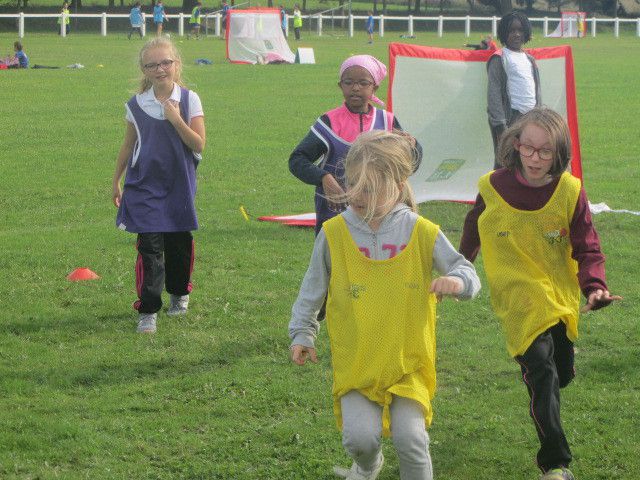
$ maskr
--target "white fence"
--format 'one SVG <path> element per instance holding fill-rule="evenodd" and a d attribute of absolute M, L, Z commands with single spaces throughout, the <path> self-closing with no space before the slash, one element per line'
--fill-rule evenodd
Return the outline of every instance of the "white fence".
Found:
<path fill-rule="evenodd" d="M 379 35 L 383 38 L 385 31 L 385 25 L 392 22 L 406 25 L 406 33 L 413 37 L 417 24 L 425 23 L 425 31 L 431 23 L 440 38 L 444 35 L 445 23 L 450 24 L 463 23 L 466 38 L 471 35 L 472 22 L 484 24 L 484 28 L 477 29 L 483 34 L 487 32 L 487 23 L 491 24 L 492 35 L 497 36 L 498 17 L 481 17 L 471 16 L 457 17 L 443 16 L 427 17 L 409 16 L 397 17 L 381 15 L 373 18 L 377 21 Z M 21 12 L 17 14 L 0 14 L 0 18 L 17 18 L 18 37 L 23 38 L 25 34 L 25 25 L 28 19 L 57 18 L 60 22 L 60 36 L 66 36 L 65 21 L 67 17 L 80 20 L 89 18 L 100 19 L 100 32 L 101 36 L 107 36 L 109 19 L 122 18 L 129 18 L 129 14 L 72 14 L 68 15 L 58 14 L 25 14 Z M 316 22 L 315 30 L 318 36 L 323 35 L 323 20 L 347 20 L 347 32 L 349 37 L 354 37 L 354 22 L 360 20 L 365 21 L 368 16 L 359 16 L 349 15 L 345 16 L 305 15 L 302 20 Z M 606 19 L 593 17 L 585 20 L 590 24 L 591 37 L 595 37 L 597 32 L 597 25 L 613 24 L 613 36 L 619 37 L 621 24 L 628 23 L 635 24 L 636 36 L 640 37 L 640 19 L 622 19 L 618 18 Z M 205 25 L 214 22 L 213 35 L 221 36 L 221 13 L 207 14 Z M 560 22 L 560 18 L 543 17 L 545 18 L 529 18 L 534 25 L 542 23 L 543 35 L 547 35 L 549 31 L 549 22 L 555 24 Z M 167 16 L 171 19 L 177 20 L 179 36 L 185 36 L 185 22 L 189 20 L 189 15 L 181 13 Z M 142 28 L 143 36 L 145 33 L 146 17 L 153 18 L 143 14 L 144 21 Z"/>

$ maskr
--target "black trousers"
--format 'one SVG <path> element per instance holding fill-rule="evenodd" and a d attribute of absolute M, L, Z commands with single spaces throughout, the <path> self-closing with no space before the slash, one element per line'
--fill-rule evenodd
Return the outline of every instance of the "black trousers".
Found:
<path fill-rule="evenodd" d="M 300 27 L 294 27 L 295 40 L 300 40 Z"/>
<path fill-rule="evenodd" d="M 137 31 L 141 39 L 142 37 L 143 39 L 142 28 L 140 27 L 134 27 L 132 26 L 128 34 L 128 38 L 130 39 L 132 34 L 136 31 Z"/>
<path fill-rule="evenodd" d="M 193 289 L 190 280 L 193 267 L 194 255 L 194 244 L 191 232 L 172 232 L 168 233 L 139 233 L 136 247 L 138 252 L 136 264 L 136 287 L 138 298 L 133 307 L 141 313 L 156 313 L 162 308 L 161 293 L 166 284 L 167 293 L 183 296 L 189 293 Z"/>
<path fill-rule="evenodd" d="M 572 459 L 572 455 L 563 430 L 560 417 L 560 389 L 566 387 L 575 376 L 574 361 L 574 345 L 567 337 L 565 323 L 559 322 L 538 337 L 522 356 L 517 356 L 516 361 L 521 365 L 522 377 L 530 397 L 530 415 L 533 420 L 541 446 L 537 454 L 537 464 L 544 473 L 550 469 L 569 465 Z"/>

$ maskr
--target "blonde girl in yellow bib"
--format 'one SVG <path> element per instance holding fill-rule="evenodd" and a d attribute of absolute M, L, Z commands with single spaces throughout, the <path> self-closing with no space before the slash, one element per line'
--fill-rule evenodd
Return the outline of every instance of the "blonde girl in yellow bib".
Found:
<path fill-rule="evenodd" d="M 351 468 L 334 467 L 334 474 L 353 480 L 376 479 L 382 467 L 381 435 L 391 436 L 399 458 L 401 480 L 431 480 L 432 472 L 427 428 L 432 418 L 431 401 L 435 391 L 435 311 L 437 298 L 446 295 L 468 300 L 478 293 L 480 286 L 474 267 L 458 253 L 435 224 L 418 215 L 408 178 L 414 170 L 414 146 L 407 135 L 383 131 L 372 131 L 360 135 L 351 148 L 345 160 L 346 194 L 331 201 L 350 204 L 347 210 L 325 223 L 317 236 L 310 264 L 292 311 L 289 333 L 292 340 L 291 357 L 295 364 L 304 365 L 307 359 L 317 362 L 315 339 L 319 329 L 317 314 L 328 292 L 326 320 L 332 356 L 334 410 L 338 427 L 342 431 L 344 448 L 354 461 Z M 432 268 L 442 276 L 432 278 Z"/>
<path fill-rule="evenodd" d="M 604 260 L 597 233 L 592 223 L 586 195 L 579 180 L 566 171 L 570 161 L 571 147 L 568 126 L 559 114 L 548 108 L 534 108 L 505 132 L 499 146 L 498 157 L 504 167 L 483 176 L 479 182 L 479 194 L 475 205 L 465 220 L 460 250 L 470 261 L 474 260 L 481 246 L 493 310 L 502 322 L 509 352 L 520 365 L 523 379 L 531 399 L 530 412 L 540 441 L 537 462 L 545 480 L 573 480 L 574 476 L 568 468 L 572 456 L 560 419 L 560 392 L 574 377 L 574 343 L 578 334 L 579 301 L 581 289 L 587 300 L 583 312 L 603 307 L 620 298 L 609 294 L 605 279 Z"/>

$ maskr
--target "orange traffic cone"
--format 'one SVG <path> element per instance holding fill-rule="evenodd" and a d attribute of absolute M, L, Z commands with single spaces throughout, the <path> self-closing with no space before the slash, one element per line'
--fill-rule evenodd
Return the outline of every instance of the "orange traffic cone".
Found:
<path fill-rule="evenodd" d="M 85 267 L 81 268 L 77 268 L 70 273 L 67 277 L 68 280 L 73 281 L 95 280 L 101 278 L 97 274 L 88 268 Z"/>

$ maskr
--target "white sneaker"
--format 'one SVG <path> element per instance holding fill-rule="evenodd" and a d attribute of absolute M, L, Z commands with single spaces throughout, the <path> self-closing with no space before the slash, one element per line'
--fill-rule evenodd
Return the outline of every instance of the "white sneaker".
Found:
<path fill-rule="evenodd" d="M 139 317 L 137 329 L 137 333 L 155 333 L 157 329 L 156 325 L 157 313 L 139 313 Z"/>
<path fill-rule="evenodd" d="M 337 466 L 334 466 L 333 470 L 334 474 L 342 478 L 349 480 L 376 480 L 383 467 L 384 462 L 384 458 L 381 453 L 381 459 L 379 465 L 373 470 L 369 472 L 364 471 L 358 466 L 356 462 L 353 463 L 351 468 L 349 469 Z"/>
<path fill-rule="evenodd" d="M 183 315 L 187 313 L 188 306 L 189 302 L 189 295 L 184 295 L 182 296 L 170 294 L 170 305 L 166 315 L 173 316 Z"/>

